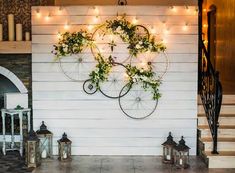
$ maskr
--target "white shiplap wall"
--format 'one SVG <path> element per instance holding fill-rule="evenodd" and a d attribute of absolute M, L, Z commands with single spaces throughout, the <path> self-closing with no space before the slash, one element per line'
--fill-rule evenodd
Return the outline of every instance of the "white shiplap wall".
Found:
<path fill-rule="evenodd" d="M 93 24 L 94 12 L 90 6 L 70 6 L 62 8 L 60 12 L 58 7 L 32 7 L 32 51 L 33 95 L 33 105 L 34 125 L 37 130 L 44 119 L 49 129 L 54 133 L 54 154 L 57 154 L 57 144 L 56 140 L 59 139 L 64 131 L 68 133 L 69 138 L 73 141 L 72 153 L 75 155 L 158 155 L 162 154 L 162 149 L 161 144 L 171 130 L 177 142 L 183 134 L 187 143 L 191 148 L 191 154 L 196 154 L 197 102 L 197 33 L 197 16 L 195 12 L 195 7 L 189 7 L 188 11 L 183 6 L 177 7 L 173 10 L 166 6 L 98 6 L 99 12 L 101 16 L 100 20 L 104 21 L 109 18 L 114 18 L 118 11 L 119 14 L 126 13 L 130 21 L 134 16 L 138 16 L 138 22 L 148 27 L 155 26 L 157 31 L 158 37 L 162 37 L 166 41 L 167 51 L 170 61 L 170 68 L 164 79 L 161 89 L 162 97 L 159 101 L 157 109 L 153 115 L 147 119 L 138 121 L 127 118 L 121 111 L 116 100 L 109 99 L 98 93 L 94 95 L 88 95 L 83 92 L 82 83 L 69 81 L 61 71 L 58 63 L 54 62 L 54 56 L 50 53 L 57 39 L 56 33 L 64 31 L 64 24 L 69 23 L 71 32 L 72 31 L 87 27 L 86 24 Z M 36 9 L 40 9 L 40 17 L 36 17 Z M 45 19 L 49 12 L 51 16 L 49 20 Z M 186 30 L 182 27 L 188 23 Z M 168 29 L 168 34 L 164 33 L 165 29 Z"/>

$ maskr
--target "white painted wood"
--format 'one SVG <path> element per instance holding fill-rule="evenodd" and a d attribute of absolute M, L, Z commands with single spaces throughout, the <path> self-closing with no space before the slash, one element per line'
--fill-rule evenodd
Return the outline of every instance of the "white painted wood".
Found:
<path fill-rule="evenodd" d="M 219 124 L 222 125 L 234 125 L 235 123 L 235 116 L 233 117 L 219 117 Z M 207 119 L 205 118 L 207 117 L 198 117 L 198 125 L 207 125 L 208 123 Z"/>
<path fill-rule="evenodd" d="M 219 140 L 217 148 L 218 150 L 218 152 L 223 151 L 235 151 L 235 142 L 220 142 Z M 205 151 L 212 151 L 213 149 L 213 143 L 211 142 L 203 142 L 205 145 Z"/>
<path fill-rule="evenodd" d="M 235 105 L 222 105 L 221 108 L 220 113 L 223 114 L 234 114 L 235 110 Z M 198 113 L 200 114 L 204 114 L 205 113 L 204 109 L 202 105 L 198 105 Z"/>
<path fill-rule="evenodd" d="M 139 121 L 130 119 L 123 114 L 118 105 L 118 100 L 114 100 L 106 98 L 98 92 L 93 95 L 86 95 L 83 91 L 82 86 L 83 82 L 73 82 L 67 79 L 62 72 L 58 62 L 55 61 L 54 56 L 51 52 L 57 40 L 57 33 L 65 31 L 64 24 L 69 23 L 70 27 L 70 31 L 74 31 L 87 28 L 88 24 L 97 25 L 93 20 L 95 16 L 94 11 L 91 6 L 65 6 L 62 11 L 58 11 L 59 7 L 32 7 L 32 52 L 33 100 L 34 126 L 37 130 L 44 119 L 49 129 L 54 133 L 54 154 L 57 154 L 57 144 L 56 140 L 60 138 L 63 132 L 67 132 L 69 137 L 72 141 L 72 154 L 79 155 L 162 155 L 162 149 L 161 144 L 171 130 L 177 142 L 182 135 L 185 136 L 187 144 L 191 147 L 190 154 L 196 155 L 197 104 L 197 22 L 197 16 L 195 12 L 195 6 L 191 6 L 188 12 L 183 5 L 176 7 L 178 12 L 173 12 L 168 6 L 128 6 L 124 7 L 114 6 L 98 6 L 101 15 L 99 22 L 115 18 L 117 13 L 122 14 L 125 12 L 130 20 L 137 16 L 139 24 L 144 24 L 147 28 L 156 27 L 156 37 L 158 40 L 163 39 L 167 47 L 167 52 L 170 63 L 169 69 L 163 80 L 160 90 L 162 97 L 159 101 L 157 109 L 152 116 L 147 119 Z M 96 64 L 89 49 L 83 55 L 88 67 L 87 74 L 87 78 L 91 68 Z M 128 51 L 125 44 L 118 44 L 117 50 L 114 55 L 121 58 L 128 55 Z M 152 64 L 158 67 L 165 61 L 163 54 L 158 55 L 154 54 L 156 57 Z M 68 67 L 76 60 L 72 56 L 64 58 Z M 36 9 L 40 9 L 41 16 L 39 19 L 36 14 Z M 45 19 L 49 12 L 51 16 L 48 21 Z M 188 24 L 187 30 L 182 30 L 186 23 Z M 101 47 L 105 44 L 101 41 L 99 44 Z M 163 34 L 167 28 L 168 34 Z M 109 52 L 103 52 L 107 56 Z"/>
<path fill-rule="evenodd" d="M 219 157 L 213 156 L 209 156 L 209 163 L 208 167 L 211 168 L 235 168 L 235 156 L 217 156 Z"/>
<path fill-rule="evenodd" d="M 218 138 L 223 137 L 228 137 L 235 138 L 235 129 L 218 129 Z M 201 137 L 211 137 L 211 133 L 209 129 L 201 129 Z"/>

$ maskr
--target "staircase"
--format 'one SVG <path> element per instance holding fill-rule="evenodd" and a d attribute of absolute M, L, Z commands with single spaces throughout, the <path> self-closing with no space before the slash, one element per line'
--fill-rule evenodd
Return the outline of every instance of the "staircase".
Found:
<path fill-rule="evenodd" d="M 213 148 L 213 144 L 212 139 L 211 132 L 209 128 L 207 119 L 206 118 L 205 111 L 201 102 L 200 97 L 197 99 L 199 100 L 198 107 L 198 153 L 208 165 L 209 168 L 235 168 L 235 95 L 223 95 L 223 100 L 220 113 L 219 120 L 218 137 L 217 150 L 220 154 L 212 154 L 211 152 Z"/>

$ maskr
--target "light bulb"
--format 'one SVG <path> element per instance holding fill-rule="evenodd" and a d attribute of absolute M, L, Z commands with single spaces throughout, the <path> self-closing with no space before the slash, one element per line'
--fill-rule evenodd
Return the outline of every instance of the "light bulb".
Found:
<path fill-rule="evenodd" d="M 94 14 L 97 15 L 99 14 L 99 9 L 97 7 L 93 7 L 94 11 Z"/>
<path fill-rule="evenodd" d="M 206 28 L 209 26 L 207 24 L 203 24 L 203 27 Z"/>
<path fill-rule="evenodd" d="M 178 11 L 177 10 L 176 7 L 172 6 L 169 8 L 174 12 Z"/>
<path fill-rule="evenodd" d="M 164 31 L 165 36 L 166 35 L 169 34 L 169 28 L 166 28 Z"/>
<path fill-rule="evenodd" d="M 204 7 L 203 12 L 207 12 L 207 9 L 205 8 Z"/>
<path fill-rule="evenodd" d="M 190 10 L 188 6 L 185 6 L 186 11 L 187 11 L 189 14 Z"/>
<path fill-rule="evenodd" d="M 69 25 L 67 22 L 64 26 L 64 29 L 67 30 L 68 30 L 70 26 Z"/>
<path fill-rule="evenodd" d="M 184 27 L 183 25 L 183 30 L 186 31 L 188 30 L 188 23 L 185 23 Z"/>
<path fill-rule="evenodd" d="M 58 14 L 61 14 L 63 10 L 63 7 L 61 5 L 58 10 Z"/>
<path fill-rule="evenodd" d="M 134 17 L 132 21 L 133 24 L 137 24 L 138 22 L 138 21 L 137 17 Z"/>
<path fill-rule="evenodd" d="M 40 9 L 36 9 L 36 14 L 37 18 L 40 18 L 41 16 Z"/>
<path fill-rule="evenodd" d="M 95 16 L 93 20 L 94 20 L 94 21 L 96 24 L 99 20 L 99 16 Z"/>
<path fill-rule="evenodd" d="M 57 33 L 57 38 L 60 39 L 61 39 L 62 36 L 60 32 Z"/>
<path fill-rule="evenodd" d="M 49 21 L 51 17 L 51 16 L 50 12 L 45 18 L 46 21 Z"/>
<path fill-rule="evenodd" d="M 88 25 L 87 27 L 89 31 L 92 31 L 93 27 L 92 25 Z"/>
<path fill-rule="evenodd" d="M 151 26 L 150 30 L 151 34 L 155 34 L 156 32 L 156 30 L 154 26 Z"/>

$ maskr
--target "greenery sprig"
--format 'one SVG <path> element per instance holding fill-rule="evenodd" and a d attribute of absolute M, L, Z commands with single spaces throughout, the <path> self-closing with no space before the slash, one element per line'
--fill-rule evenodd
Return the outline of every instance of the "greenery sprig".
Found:
<path fill-rule="evenodd" d="M 92 82 L 93 83 L 94 83 L 99 90 L 100 87 L 100 83 L 104 82 L 108 80 L 108 76 L 112 68 L 112 63 L 111 65 L 110 60 L 105 59 L 101 54 L 98 54 L 95 58 L 97 61 L 97 63 L 96 67 L 89 75 Z"/>
<path fill-rule="evenodd" d="M 129 78 L 129 82 L 132 83 L 142 83 L 142 88 L 144 88 L 146 90 L 150 88 L 152 91 L 154 101 L 155 100 L 159 99 L 161 96 L 161 94 L 159 92 L 159 87 L 161 83 L 161 81 L 155 79 L 155 74 L 152 70 L 151 66 L 149 66 L 149 68 L 147 70 L 142 68 L 138 68 L 137 66 L 132 66 L 128 64 L 126 67 L 127 68 L 126 73 L 127 74 Z"/>

